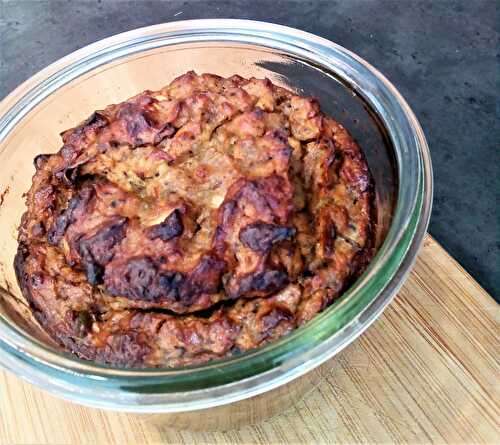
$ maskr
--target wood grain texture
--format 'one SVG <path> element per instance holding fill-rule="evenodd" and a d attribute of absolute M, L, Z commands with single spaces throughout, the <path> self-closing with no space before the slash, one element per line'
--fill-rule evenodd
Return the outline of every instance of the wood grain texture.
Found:
<path fill-rule="evenodd" d="M 500 443 L 498 420 L 500 416 L 498 378 L 500 369 L 498 335 L 499 308 L 494 301 L 431 237 L 427 237 L 413 272 L 393 303 L 363 336 L 331 360 L 331 370 L 320 386 L 289 412 L 265 422 L 233 431 L 210 433 L 195 433 L 158 428 L 145 422 L 140 416 L 107 412 L 85 408 L 59 400 L 4 372 L 0 372 L 0 444 L 145 444 L 168 443 L 196 444 L 303 443 Z"/>

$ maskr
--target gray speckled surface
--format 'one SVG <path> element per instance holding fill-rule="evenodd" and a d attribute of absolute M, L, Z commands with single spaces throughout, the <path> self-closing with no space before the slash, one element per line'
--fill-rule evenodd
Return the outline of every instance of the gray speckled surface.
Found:
<path fill-rule="evenodd" d="M 120 32 L 156 23 L 197 18 L 245 18 L 268 21 L 300 28 L 332 40 L 352 50 L 381 70 L 399 89 L 413 108 L 426 133 L 432 154 L 435 178 L 435 201 L 429 232 L 497 299 L 500 293 L 499 253 L 500 247 L 500 158 L 500 117 L 498 73 L 500 61 L 496 4 L 494 0 L 433 1 L 415 0 L 378 1 L 374 0 L 306 1 L 123 1 L 119 0 L 87 1 L 48 1 L 0 0 L 0 99 L 24 80 L 51 62 L 89 43 Z"/>

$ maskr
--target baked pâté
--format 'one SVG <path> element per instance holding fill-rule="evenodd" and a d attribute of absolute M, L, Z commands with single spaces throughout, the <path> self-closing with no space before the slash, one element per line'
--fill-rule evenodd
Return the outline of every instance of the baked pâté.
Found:
<path fill-rule="evenodd" d="M 358 276 L 371 258 L 374 217 L 372 180 L 362 151 L 343 126 L 321 112 L 317 100 L 295 94 L 264 79 L 245 79 L 236 75 L 229 78 L 188 72 L 158 91 L 146 91 L 118 105 L 111 105 L 62 135 L 63 145 L 57 154 L 36 156 L 32 186 L 27 195 L 27 209 L 20 226 L 15 266 L 19 284 L 38 322 L 60 345 L 81 358 L 124 367 L 176 367 L 226 357 L 256 348 L 290 333 L 324 309 Z"/>

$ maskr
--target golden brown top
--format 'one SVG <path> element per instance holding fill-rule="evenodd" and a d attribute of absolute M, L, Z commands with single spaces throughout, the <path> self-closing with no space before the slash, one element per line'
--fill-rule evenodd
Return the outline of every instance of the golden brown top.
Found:
<path fill-rule="evenodd" d="M 39 155 L 35 160 L 37 171 L 27 198 L 28 209 L 21 224 L 16 268 L 22 288 L 42 326 L 65 347 L 82 357 L 127 366 L 172 366 L 201 362 L 252 348 L 285 334 L 314 316 L 334 299 L 349 281 L 358 274 L 371 256 L 372 191 L 368 167 L 357 145 L 342 126 L 320 112 L 317 100 L 298 96 L 265 80 L 221 77 L 189 72 L 157 92 L 146 91 L 126 101 L 94 113 L 86 122 L 62 134 L 64 145 L 56 155 Z"/>

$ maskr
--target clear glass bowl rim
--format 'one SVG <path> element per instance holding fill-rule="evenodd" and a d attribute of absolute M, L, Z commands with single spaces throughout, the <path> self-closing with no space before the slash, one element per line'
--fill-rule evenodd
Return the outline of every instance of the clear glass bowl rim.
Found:
<path fill-rule="evenodd" d="M 392 84 L 371 65 L 346 49 L 318 36 L 285 26 L 247 20 L 209 19 L 173 22 L 146 27 L 113 36 L 85 47 L 57 61 L 23 83 L 0 103 L 0 144 L 31 109 L 59 88 L 84 73 L 124 56 L 162 46 L 182 43 L 203 42 L 251 44 L 282 52 L 325 67 L 332 71 L 367 101 L 386 127 L 395 150 L 399 180 L 398 197 L 392 223 L 386 238 L 368 269 L 338 301 L 310 322 L 293 333 L 265 347 L 231 358 L 199 366 L 174 369 L 120 369 L 83 361 L 50 349 L 13 325 L 0 315 L 0 356 L 3 366 L 35 384 L 61 397 L 96 407 L 139 412 L 174 412 L 205 408 L 236 401 L 267 391 L 302 375 L 325 361 L 351 342 L 371 324 L 391 300 L 411 268 L 428 226 L 432 202 L 432 169 L 429 151 L 422 129 L 408 105 Z"/>

